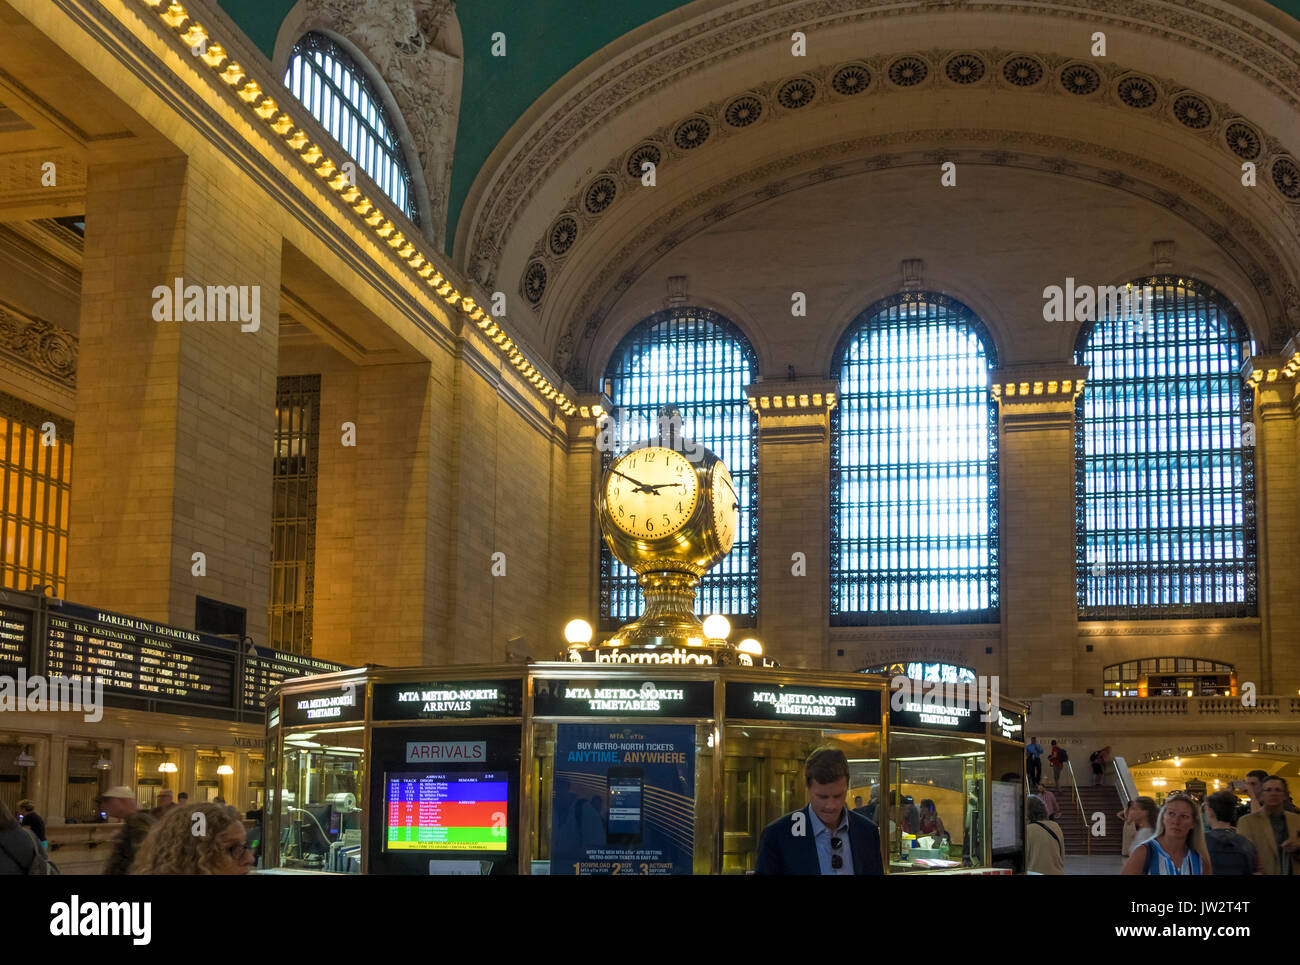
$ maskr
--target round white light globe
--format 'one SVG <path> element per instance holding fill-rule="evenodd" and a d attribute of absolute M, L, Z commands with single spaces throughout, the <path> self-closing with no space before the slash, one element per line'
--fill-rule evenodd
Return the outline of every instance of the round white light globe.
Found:
<path fill-rule="evenodd" d="M 565 625 L 564 634 L 566 641 L 570 644 L 586 644 L 590 642 L 593 633 L 591 625 L 582 619 L 574 619 Z"/>
<path fill-rule="evenodd" d="M 703 625 L 705 636 L 709 639 L 726 639 L 730 632 L 730 623 L 725 617 L 719 614 L 713 614 L 704 620 Z"/>
<path fill-rule="evenodd" d="M 753 638 L 746 638 L 736 645 L 738 651 L 754 655 L 761 655 L 763 651 L 760 642 Z"/>

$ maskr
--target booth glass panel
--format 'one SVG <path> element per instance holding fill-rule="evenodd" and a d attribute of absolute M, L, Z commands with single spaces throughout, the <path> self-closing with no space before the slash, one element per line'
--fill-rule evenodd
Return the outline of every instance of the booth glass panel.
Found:
<path fill-rule="evenodd" d="M 956 866 L 978 867 L 984 865 L 985 742 L 983 738 L 914 734 L 893 730 L 890 735 L 889 761 L 890 815 L 887 832 L 890 873 L 916 872 Z"/>
<path fill-rule="evenodd" d="M 723 874 L 741 874 L 754 871 L 760 835 L 768 823 L 808 803 L 802 768 L 810 753 L 821 746 L 842 749 L 850 763 L 850 779 L 846 802 L 852 808 L 860 797 L 864 808 L 870 806 L 879 789 L 881 774 L 879 731 L 845 732 L 808 728 L 730 724 L 726 728 L 723 792 Z"/>
<path fill-rule="evenodd" d="M 535 723 L 531 767 L 531 873 L 539 874 L 711 874 L 715 807 L 714 787 L 714 729 L 711 724 L 619 723 L 593 721 L 571 724 Z M 646 747 L 642 757 L 634 761 L 627 747 Z"/>
<path fill-rule="evenodd" d="M 284 739 L 283 764 L 278 790 L 280 867 L 360 873 L 362 835 L 361 820 L 364 805 L 364 729 L 359 726 L 329 731 L 289 733 Z"/>

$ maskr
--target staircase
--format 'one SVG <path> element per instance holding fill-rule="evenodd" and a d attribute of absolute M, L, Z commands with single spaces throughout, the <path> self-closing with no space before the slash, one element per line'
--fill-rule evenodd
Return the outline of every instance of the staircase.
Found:
<path fill-rule="evenodd" d="M 1058 821 L 1065 838 L 1066 854 L 1120 855 L 1121 851 L 1123 823 L 1118 816 L 1121 807 L 1119 795 L 1115 787 L 1108 785 L 1098 787 L 1082 786 L 1078 790 L 1088 822 L 1084 824 L 1073 789 L 1063 784 L 1060 790 L 1049 786 L 1056 796 L 1061 815 Z M 1091 837 L 1092 815 L 1099 811 L 1105 815 L 1105 837 Z"/>

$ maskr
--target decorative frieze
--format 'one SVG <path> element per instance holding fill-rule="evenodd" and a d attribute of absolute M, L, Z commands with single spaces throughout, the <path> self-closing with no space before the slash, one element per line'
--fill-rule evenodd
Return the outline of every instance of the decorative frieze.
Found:
<path fill-rule="evenodd" d="M 78 340 L 75 334 L 46 320 L 26 315 L 7 303 L 0 302 L 0 352 L 40 375 L 71 390 L 75 390 L 78 352 Z"/>

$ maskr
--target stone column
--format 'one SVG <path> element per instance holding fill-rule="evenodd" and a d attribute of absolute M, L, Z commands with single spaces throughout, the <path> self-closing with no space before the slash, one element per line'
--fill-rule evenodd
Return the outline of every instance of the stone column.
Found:
<path fill-rule="evenodd" d="M 746 387 L 750 407 L 758 416 L 758 523 L 759 589 L 758 636 L 766 652 L 787 667 L 822 668 L 829 666 L 829 528 L 830 412 L 837 398 L 838 384 L 833 381 L 767 381 Z"/>
<path fill-rule="evenodd" d="M 1254 414 L 1257 525 L 1258 589 L 1260 624 L 1260 678 L 1256 681 L 1258 694 L 1293 694 L 1300 685 L 1300 670 L 1292 656 L 1300 619 L 1300 487 L 1300 396 L 1297 392 L 1297 377 L 1300 373 L 1300 335 L 1287 344 L 1282 355 L 1252 357 L 1243 368 L 1243 377 L 1255 387 Z"/>
<path fill-rule="evenodd" d="M 189 628 L 194 622 L 197 595 L 247 608 L 247 633 L 266 640 L 281 238 L 263 216 L 265 201 L 226 169 L 209 170 L 179 158 L 92 165 L 88 177 L 69 558 L 68 597 L 80 602 Z M 257 327 L 229 317 L 229 295 L 258 311 Z M 176 279 L 195 288 L 174 306 Z M 204 320 L 184 320 L 187 305 Z M 172 321 L 158 320 L 168 307 Z"/>
<path fill-rule="evenodd" d="M 1059 692 L 1082 692 L 1085 682 L 1076 676 L 1077 625 L 1074 410 L 1087 373 L 1087 367 L 1059 364 L 1002 367 L 990 373 L 991 390 L 999 405 L 999 448 L 1000 600 L 1002 635 L 998 662 L 1001 692 L 1012 696 Z"/>
<path fill-rule="evenodd" d="M 564 456 L 564 469 L 555 481 L 563 489 L 559 495 L 561 510 L 556 519 L 560 529 L 551 537 L 559 555 L 555 568 L 559 606 L 557 635 L 570 619 L 583 618 L 593 627 L 593 643 L 600 639 L 600 549 L 603 538 L 596 509 L 602 477 L 602 453 L 598 446 L 600 413 L 609 413 L 613 407 L 609 399 L 601 393 L 580 394 L 575 400 L 582 418 L 569 420 L 567 451 Z M 555 647 L 562 647 L 562 639 L 556 636 Z M 538 659 L 554 659 L 556 654 L 552 653 Z"/>
<path fill-rule="evenodd" d="M 446 499 L 446 481 L 434 471 L 432 453 L 449 447 L 450 431 L 444 422 L 435 427 L 433 399 L 440 390 L 427 362 L 366 366 L 358 370 L 355 449 L 348 449 L 355 461 L 357 496 L 353 510 L 354 525 L 352 563 L 353 623 L 350 646 L 344 651 L 329 651 L 329 658 L 353 664 L 372 662 L 395 667 L 447 662 L 451 643 L 436 627 L 440 604 L 445 605 L 446 588 L 441 569 L 449 550 L 434 523 L 434 503 Z M 322 426 L 322 448 L 338 443 L 337 428 Z"/>

